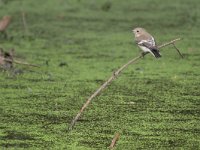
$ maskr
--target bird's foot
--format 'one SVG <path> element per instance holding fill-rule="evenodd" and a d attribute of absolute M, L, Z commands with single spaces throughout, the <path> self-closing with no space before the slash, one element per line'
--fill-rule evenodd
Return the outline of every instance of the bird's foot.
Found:
<path fill-rule="evenodd" d="M 144 59 L 144 56 L 149 52 L 142 52 L 141 54 Z"/>

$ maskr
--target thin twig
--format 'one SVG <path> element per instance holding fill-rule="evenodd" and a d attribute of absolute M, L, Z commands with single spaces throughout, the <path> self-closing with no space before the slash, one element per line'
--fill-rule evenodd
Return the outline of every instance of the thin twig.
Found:
<path fill-rule="evenodd" d="M 113 149 L 116 144 L 117 140 L 119 139 L 120 135 L 119 133 L 116 133 L 109 147 L 111 149 Z"/>
<path fill-rule="evenodd" d="M 22 12 L 22 20 L 24 28 L 26 33 L 28 33 L 28 26 L 27 25 L 25 12 Z"/>
<path fill-rule="evenodd" d="M 95 97 L 104 89 L 116 78 L 120 75 L 121 72 L 131 64 L 132 64 L 138 61 L 139 59 L 144 57 L 145 56 L 141 54 L 141 55 L 138 56 L 134 58 L 127 63 L 121 67 L 115 72 L 113 74 L 101 87 L 97 89 L 95 93 L 94 93 L 88 98 L 86 102 L 80 110 L 76 116 L 72 121 L 70 125 L 68 131 L 72 130 L 75 124 L 85 109 L 87 107 L 94 97 Z M 158 48 L 162 48 L 169 45 L 173 44 L 177 41 L 182 40 L 179 38 L 176 39 L 166 43 L 159 46 L 158 47 Z"/>
<path fill-rule="evenodd" d="M 176 42 L 181 40 L 181 38 L 176 38 L 178 39 L 175 39 L 169 42 L 163 44 L 159 46 L 158 47 L 158 48 L 162 48 L 175 43 Z"/>
<path fill-rule="evenodd" d="M 11 62 L 18 64 L 20 64 L 34 67 L 40 67 L 38 65 L 30 64 L 26 62 L 18 61 L 20 60 L 15 60 L 4 58 L 4 61 Z"/>
<path fill-rule="evenodd" d="M 173 42 L 174 49 L 175 48 L 176 49 L 178 53 L 181 57 L 182 59 L 183 57 L 183 56 L 180 52 L 180 51 Z"/>

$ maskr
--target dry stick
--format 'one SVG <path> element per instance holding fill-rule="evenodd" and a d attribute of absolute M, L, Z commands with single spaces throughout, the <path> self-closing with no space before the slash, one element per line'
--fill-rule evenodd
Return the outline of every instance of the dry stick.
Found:
<path fill-rule="evenodd" d="M 113 149 L 116 143 L 119 138 L 120 134 L 118 133 L 116 133 L 109 147 L 111 149 Z"/>
<path fill-rule="evenodd" d="M 126 64 L 124 65 L 119 69 L 115 72 L 113 74 L 98 90 L 89 97 L 89 98 L 83 106 L 75 118 L 73 119 L 69 128 L 69 130 L 73 130 L 72 129 L 76 122 L 77 121 L 84 110 L 89 104 L 93 98 L 97 96 L 101 91 L 107 87 L 109 83 L 115 79 L 120 73 L 123 69 L 124 69 L 129 65 L 134 62 L 135 62 L 142 57 L 144 56 L 141 55 L 137 57 L 130 61 Z"/>
<path fill-rule="evenodd" d="M 97 96 L 102 90 L 106 88 L 109 84 L 110 83 L 117 77 L 120 75 L 121 71 L 122 71 L 129 66 L 129 65 L 134 63 L 139 60 L 139 59 L 144 57 L 144 55 L 140 54 L 142 55 L 140 55 L 135 58 L 131 60 L 120 68 L 115 72 L 113 74 L 99 89 L 88 98 L 86 102 L 76 116 L 72 121 L 68 130 L 70 130 L 68 131 L 72 130 L 75 124 L 81 115 L 84 110 L 89 104 L 93 98 Z M 166 43 L 159 46 L 157 47 L 160 48 L 173 44 L 177 41 L 182 40 L 179 38 L 176 39 Z"/>
<path fill-rule="evenodd" d="M 20 64 L 34 67 L 40 67 L 38 65 L 30 64 L 26 62 L 22 62 L 18 60 L 14 60 L 5 58 L 3 59 L 8 62 L 13 62 L 17 64 Z"/>
<path fill-rule="evenodd" d="M 22 20 L 24 28 L 26 33 L 28 33 L 28 29 L 26 19 L 25 12 L 22 12 Z"/>
<path fill-rule="evenodd" d="M 173 42 L 174 49 L 175 48 L 181 57 L 183 58 L 183 56 L 180 52 L 180 51 Z"/>

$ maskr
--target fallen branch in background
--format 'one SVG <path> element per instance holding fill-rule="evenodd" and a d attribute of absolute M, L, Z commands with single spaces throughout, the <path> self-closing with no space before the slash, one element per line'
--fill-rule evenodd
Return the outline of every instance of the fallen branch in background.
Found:
<path fill-rule="evenodd" d="M 120 135 L 119 133 L 116 133 L 109 147 L 111 149 L 113 149 L 116 144 L 117 140 L 119 139 Z"/>
<path fill-rule="evenodd" d="M 1 47 L 0 49 L 0 66 L 2 66 L 5 70 L 6 68 L 6 70 L 11 68 L 13 67 L 13 63 L 24 65 L 29 66 L 36 67 L 40 67 L 37 65 L 32 64 L 25 62 L 24 62 L 14 59 L 14 51 L 16 50 L 12 49 L 8 52 L 4 52 L 4 51 Z"/>
<path fill-rule="evenodd" d="M 87 107 L 94 97 L 95 97 L 104 89 L 115 79 L 119 76 L 121 72 L 131 64 L 135 63 L 136 62 L 140 59 L 144 57 L 145 56 L 141 54 L 141 55 L 138 56 L 134 58 L 127 63 L 121 67 L 116 71 L 113 74 L 99 89 L 97 89 L 95 93 L 94 93 L 88 98 L 86 102 L 80 110 L 76 116 L 72 121 L 70 125 L 68 131 L 72 130 L 75 124 L 80 117 L 83 112 L 85 109 Z M 158 47 L 159 49 L 165 47 L 169 45 L 173 45 L 176 50 L 178 51 L 179 55 L 181 55 L 182 58 L 182 56 L 179 50 L 176 48 L 175 43 L 176 42 L 182 39 L 178 38 L 176 39 L 175 39 L 171 41 L 166 43 L 159 46 Z"/>
<path fill-rule="evenodd" d="M 23 62 L 18 60 L 12 59 L 14 60 L 4 58 L 5 61 L 12 62 L 18 64 L 29 66 L 36 67 L 40 67 L 40 66 L 33 64 L 29 64 L 31 63 Z"/>
<path fill-rule="evenodd" d="M 6 70 L 11 69 L 13 66 L 13 59 L 14 49 L 12 49 L 8 52 L 5 52 L 1 47 L 0 49 L 0 67 L 1 67 Z M 6 59 L 9 59 L 9 61 L 4 60 Z"/>

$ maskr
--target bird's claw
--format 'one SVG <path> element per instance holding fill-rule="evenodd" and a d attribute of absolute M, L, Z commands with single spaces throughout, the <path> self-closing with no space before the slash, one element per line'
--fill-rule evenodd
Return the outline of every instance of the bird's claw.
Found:
<path fill-rule="evenodd" d="M 144 56 L 149 52 L 142 52 L 141 54 L 144 59 Z"/>

